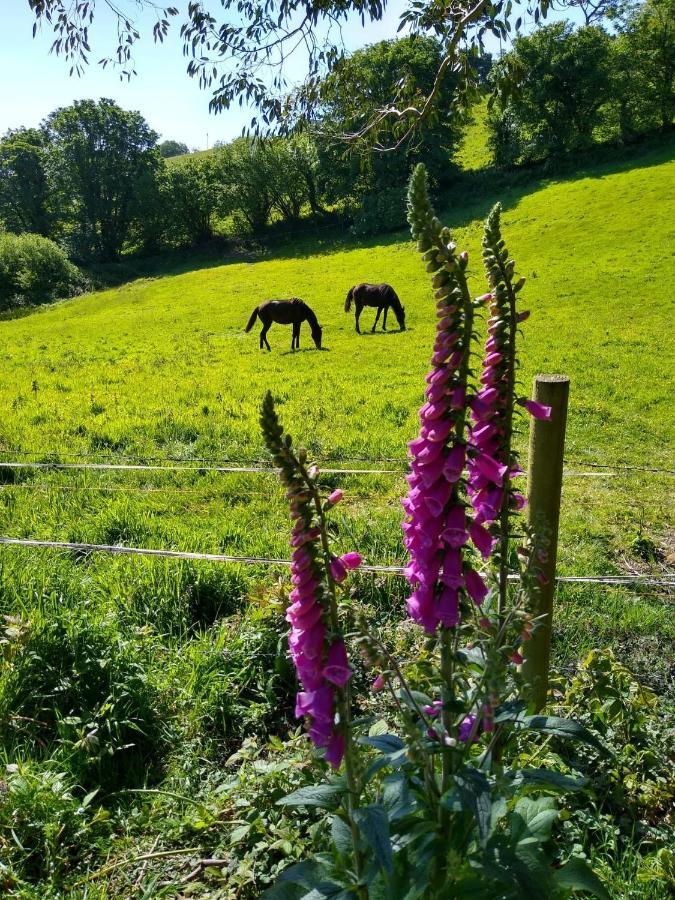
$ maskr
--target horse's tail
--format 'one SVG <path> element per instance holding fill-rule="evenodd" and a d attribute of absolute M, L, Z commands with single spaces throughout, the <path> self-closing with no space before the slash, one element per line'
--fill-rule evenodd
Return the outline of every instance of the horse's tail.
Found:
<path fill-rule="evenodd" d="M 352 287 L 349 291 L 346 297 L 345 304 L 345 312 L 349 312 L 351 308 L 351 305 L 353 297 L 353 292 L 354 288 Z"/>
<path fill-rule="evenodd" d="M 253 311 L 253 312 L 245 328 L 245 332 L 248 333 L 253 327 L 258 316 L 258 306 Z"/>

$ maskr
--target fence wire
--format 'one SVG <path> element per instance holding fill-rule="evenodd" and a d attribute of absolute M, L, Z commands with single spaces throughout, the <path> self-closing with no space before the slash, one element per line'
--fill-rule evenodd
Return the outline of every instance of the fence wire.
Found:
<path fill-rule="evenodd" d="M 198 561 L 230 563 L 248 565 L 291 567 L 291 560 L 271 557 L 241 556 L 162 549 L 133 547 L 121 545 L 108 545 L 78 542 L 68 542 L 17 538 L 0 536 L 0 545 L 21 547 L 65 550 L 83 553 L 104 553 Z M 555 582 L 563 584 L 576 584 L 629 585 L 634 584 L 675 587 L 675 575 L 656 576 L 644 574 L 616 575 L 607 575 L 597 576 L 558 576 Z M 405 574 L 405 567 L 396 565 L 370 565 L 366 564 L 361 566 L 359 571 L 376 574 L 387 574 L 401 576 Z M 518 582 L 519 576 L 515 574 L 509 576 L 509 580 Z"/>

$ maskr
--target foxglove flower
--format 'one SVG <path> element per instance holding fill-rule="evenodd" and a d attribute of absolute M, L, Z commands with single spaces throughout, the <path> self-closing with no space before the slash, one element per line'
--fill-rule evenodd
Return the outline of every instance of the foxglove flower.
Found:
<path fill-rule="evenodd" d="M 434 216 L 427 198 L 424 170 L 420 166 L 412 176 L 409 197 L 409 218 L 412 232 L 427 263 L 427 271 L 435 273 L 432 280 L 437 301 L 437 324 L 430 371 L 426 377 L 425 402 L 421 408 L 419 436 L 409 444 L 410 467 L 408 496 L 402 501 L 407 518 L 403 525 L 404 543 L 411 559 L 404 572 L 413 590 L 406 604 L 410 616 L 432 634 L 438 627 L 451 628 L 460 623 L 461 596 L 468 590 L 464 580 L 462 555 L 470 536 L 470 524 L 459 490 L 466 459 L 463 407 L 466 401 L 469 358 L 474 308 L 468 297 L 464 273 L 469 257 L 465 254 L 455 255 L 455 247 Z M 480 592 L 473 576 L 483 582 L 472 569 L 472 589 L 477 596 Z M 492 463 L 495 476 L 500 472 L 499 463 Z"/>
<path fill-rule="evenodd" d="M 290 625 L 289 650 L 301 688 L 296 696 L 295 717 L 305 718 L 310 738 L 316 747 L 323 748 L 326 760 L 335 768 L 339 767 L 345 751 L 345 736 L 336 726 L 336 691 L 341 691 L 351 676 L 346 649 L 343 640 L 330 634 L 328 579 L 338 583 L 346 577 L 348 569 L 356 568 L 361 562 L 360 554 L 353 552 L 331 559 L 327 573 L 320 546 L 321 529 L 318 525 L 311 490 L 298 460 L 290 450 L 290 442 L 284 435 L 275 412 L 271 396 L 268 394 L 263 405 L 261 423 L 266 442 L 280 471 L 281 482 L 286 486 L 293 528 L 291 534 L 291 580 L 292 584 L 286 618 Z M 328 499 L 329 506 L 342 500 L 342 491 L 335 489 Z"/>

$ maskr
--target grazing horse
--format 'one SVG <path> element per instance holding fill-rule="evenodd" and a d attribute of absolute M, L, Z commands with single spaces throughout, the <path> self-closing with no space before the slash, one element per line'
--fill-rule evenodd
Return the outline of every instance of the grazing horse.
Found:
<path fill-rule="evenodd" d="M 386 332 L 386 324 L 388 309 L 392 308 L 396 317 L 401 331 L 405 330 L 405 310 L 393 288 L 387 284 L 376 284 L 362 283 L 354 286 L 348 292 L 345 302 L 345 313 L 350 311 L 352 300 L 355 304 L 356 331 L 360 334 L 359 319 L 364 306 L 377 307 L 377 312 L 371 332 L 375 331 L 381 313 L 384 309 L 382 330 Z"/>
<path fill-rule="evenodd" d="M 273 322 L 293 325 L 291 350 L 299 349 L 299 342 L 301 323 L 305 321 L 309 323 L 312 337 L 317 348 L 321 350 L 322 334 L 322 329 L 314 312 L 305 302 L 297 298 L 293 298 L 289 300 L 271 300 L 265 301 L 255 308 L 245 329 L 247 334 L 255 324 L 256 318 L 260 318 L 263 326 L 260 335 L 260 349 L 266 348 L 271 351 L 266 335 Z"/>

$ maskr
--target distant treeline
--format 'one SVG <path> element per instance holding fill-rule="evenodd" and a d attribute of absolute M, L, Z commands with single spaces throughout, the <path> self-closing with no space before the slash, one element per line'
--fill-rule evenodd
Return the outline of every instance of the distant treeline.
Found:
<path fill-rule="evenodd" d="M 204 153 L 177 155 L 185 146 L 158 138 L 139 113 L 125 111 L 110 100 L 82 101 L 53 112 L 38 128 L 13 130 L 0 139 L 0 230 L 36 234 L 56 241 L 75 262 L 114 261 L 124 252 L 158 253 L 164 249 L 204 244 L 217 235 L 257 235 L 277 222 L 287 231 L 309 216 L 315 222 L 340 216 L 361 234 L 401 226 L 404 213 L 404 189 L 411 166 L 424 159 L 436 188 L 443 190 L 458 173 L 453 160 L 466 118 L 453 101 L 456 85 L 451 76 L 443 83 L 439 109 L 448 111 L 426 120 L 415 140 L 382 154 L 366 140 L 345 140 L 395 97 L 399 103 L 413 102 L 431 89 L 442 57 L 441 45 L 431 37 L 414 36 L 373 45 L 341 61 L 323 86 L 321 114 L 309 132 L 255 142 L 244 137 Z M 580 151 L 595 143 L 628 142 L 647 133 L 672 127 L 674 107 L 675 39 L 674 0 L 649 0 L 623 18 L 612 35 L 597 25 L 578 28 L 563 23 L 537 28 L 531 36 L 515 38 L 513 49 L 493 66 L 489 56 L 475 62 L 484 94 L 491 90 L 494 98 L 487 121 L 489 142 L 495 166 L 508 166 L 536 162 Z"/>

